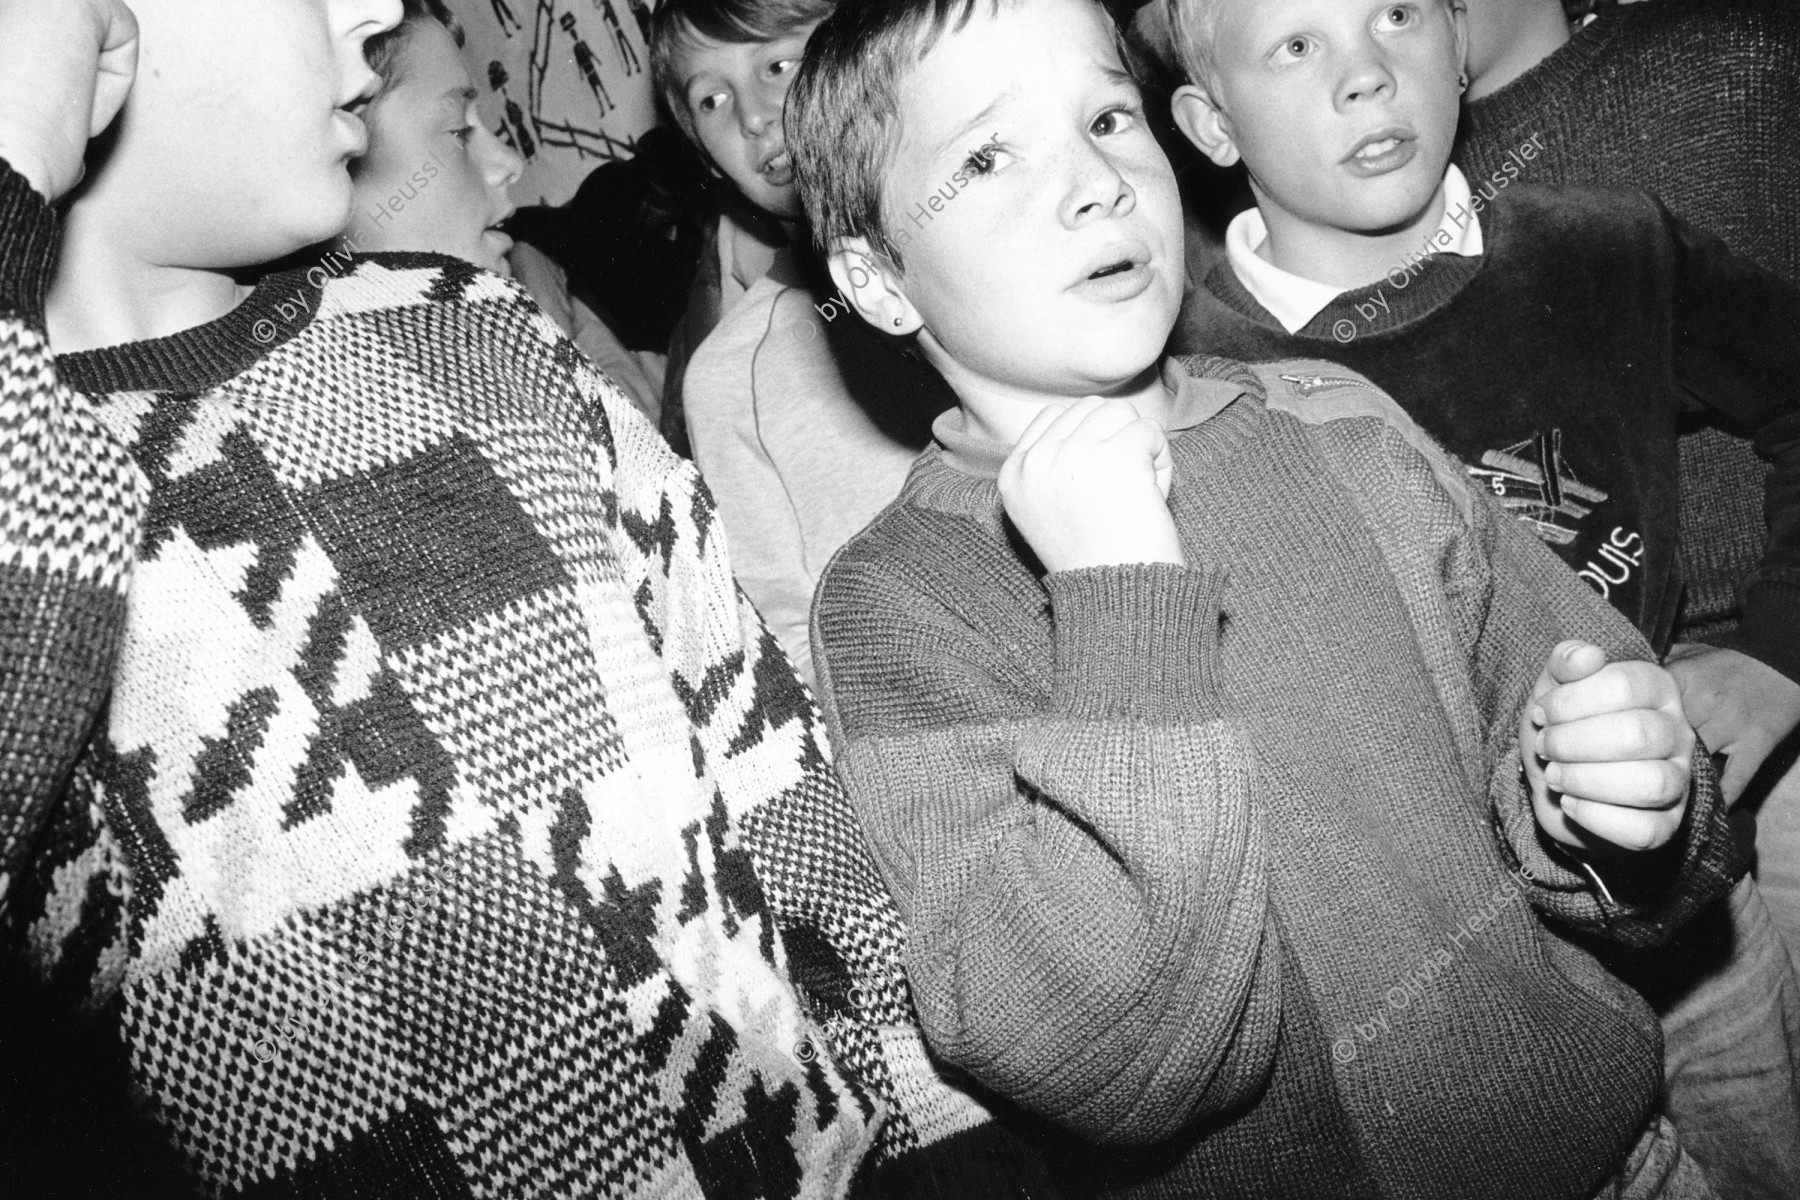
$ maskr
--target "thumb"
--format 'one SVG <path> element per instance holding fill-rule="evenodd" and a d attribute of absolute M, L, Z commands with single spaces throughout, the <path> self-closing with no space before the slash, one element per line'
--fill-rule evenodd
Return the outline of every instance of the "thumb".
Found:
<path fill-rule="evenodd" d="M 1557 684 L 1567 684 L 1587 678 L 1604 668 L 1608 661 L 1605 651 L 1598 646 L 1578 639 L 1562 641 L 1552 650 L 1545 668 Z"/>
<path fill-rule="evenodd" d="M 1165 502 L 1169 498 L 1173 477 L 1173 461 L 1172 452 L 1165 437 L 1155 456 L 1154 467 L 1156 483 Z"/>
<path fill-rule="evenodd" d="M 1727 806 L 1734 805 L 1743 793 L 1763 761 L 1761 757 L 1747 752 L 1725 754 L 1723 767 L 1719 773 L 1719 788 Z"/>
<path fill-rule="evenodd" d="M 119 113 L 135 80 L 139 46 L 139 30 L 135 15 L 124 3 L 114 0 L 106 6 L 106 21 L 97 66 L 89 126 L 89 138 L 98 136 Z"/>

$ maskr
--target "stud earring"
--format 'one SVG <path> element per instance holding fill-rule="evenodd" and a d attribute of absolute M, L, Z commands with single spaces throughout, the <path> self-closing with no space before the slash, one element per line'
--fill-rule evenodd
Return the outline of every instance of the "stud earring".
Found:
<path fill-rule="evenodd" d="M 1466 92 L 1469 82 L 1466 72 L 1459 74 L 1459 93 Z"/>
<path fill-rule="evenodd" d="M 903 321 L 902 317 L 895 317 L 894 320 L 894 324 L 897 328 L 902 325 Z"/>

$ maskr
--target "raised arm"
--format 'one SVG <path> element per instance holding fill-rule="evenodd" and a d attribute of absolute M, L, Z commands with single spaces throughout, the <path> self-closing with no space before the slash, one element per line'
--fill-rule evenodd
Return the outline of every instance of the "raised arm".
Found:
<path fill-rule="evenodd" d="M 1096 1141 L 1150 1142 L 1249 1098 L 1271 1071 L 1281 1004 L 1262 837 L 1254 804 L 1251 756 L 1239 732 L 1220 718 L 1216 690 L 1220 577 L 1171 563 L 1060 571 L 1046 580 L 1055 629 L 1051 678 L 1038 679 L 987 630 L 973 629 L 936 599 L 942 588 L 878 562 L 842 560 L 827 574 L 816 615 L 816 654 L 843 747 L 839 765 L 907 924 L 907 968 L 929 1041 L 940 1055 L 1023 1106 Z"/>
<path fill-rule="evenodd" d="M 49 201 L 75 184 L 89 133 L 105 126 L 123 100 L 135 57 L 135 25 L 121 5 L 93 0 L 10 0 L 0 5 L 0 916 L 4 916 L 17 876 L 93 727 L 108 688 L 122 623 L 126 577 L 142 503 L 135 471 L 125 453 L 93 417 L 86 402 L 59 382 L 44 330 L 44 303 L 55 260 L 59 228 Z"/>

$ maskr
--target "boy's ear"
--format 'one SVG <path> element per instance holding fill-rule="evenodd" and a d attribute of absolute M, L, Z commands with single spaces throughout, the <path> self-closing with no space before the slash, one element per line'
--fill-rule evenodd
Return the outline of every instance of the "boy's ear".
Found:
<path fill-rule="evenodd" d="M 1229 167 L 1239 161 L 1240 155 L 1235 143 L 1229 118 L 1206 89 L 1193 84 L 1186 84 L 1176 90 L 1172 97 L 1172 112 L 1175 122 L 1190 142 L 1219 167 Z"/>
<path fill-rule="evenodd" d="M 1463 0 L 1451 0 L 1450 11 L 1453 28 L 1458 71 L 1463 80 L 1469 79 L 1467 24 L 1467 8 Z"/>
<path fill-rule="evenodd" d="M 838 239 L 828 257 L 828 269 L 840 292 L 863 319 L 879 331 L 895 335 L 909 335 L 922 327 L 924 321 L 905 294 L 903 281 L 895 268 L 862 237 Z"/>

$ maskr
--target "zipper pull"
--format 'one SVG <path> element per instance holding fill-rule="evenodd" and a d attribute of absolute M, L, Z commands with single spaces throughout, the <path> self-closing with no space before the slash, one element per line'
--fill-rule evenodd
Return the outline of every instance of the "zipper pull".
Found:
<path fill-rule="evenodd" d="M 1380 390 L 1362 379 L 1313 375 L 1309 376 L 1282 374 L 1278 378 L 1293 385 L 1303 398 L 1309 398 L 1316 392 L 1337 387 L 1361 388 L 1372 391 Z"/>

